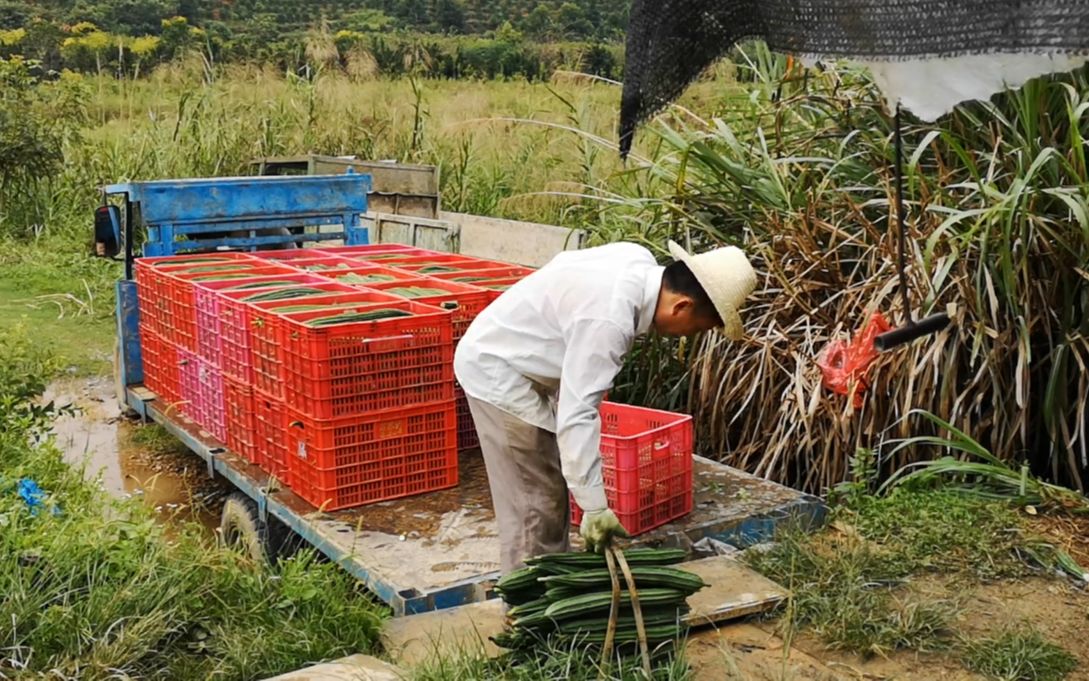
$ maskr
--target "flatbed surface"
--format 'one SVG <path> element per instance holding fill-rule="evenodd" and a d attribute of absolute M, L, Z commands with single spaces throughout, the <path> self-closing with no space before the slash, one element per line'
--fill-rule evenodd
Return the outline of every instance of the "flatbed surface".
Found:
<path fill-rule="evenodd" d="M 259 510 L 279 518 L 312 545 L 360 579 L 398 614 L 410 614 L 486 600 L 498 575 L 499 546 L 485 470 L 479 451 L 468 451 L 460 456 L 460 485 L 447 490 L 330 513 L 320 512 L 261 470 L 232 453 L 187 418 L 158 410 L 153 394 L 141 388 L 130 389 L 130 404 L 147 417 L 160 423 L 208 462 L 208 466 L 258 502 Z M 694 470 L 694 511 L 684 518 L 637 537 L 633 543 L 687 548 L 706 536 L 741 546 L 768 540 L 778 525 L 792 517 L 819 522 L 824 510 L 818 499 L 696 456 Z"/>

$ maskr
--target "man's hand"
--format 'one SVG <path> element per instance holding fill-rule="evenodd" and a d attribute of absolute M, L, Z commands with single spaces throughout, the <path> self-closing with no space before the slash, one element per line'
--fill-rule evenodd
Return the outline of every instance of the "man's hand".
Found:
<path fill-rule="evenodd" d="M 585 512 L 580 525 L 580 535 L 586 543 L 588 549 L 602 554 L 613 536 L 628 537 L 630 536 L 611 509 L 605 508 L 600 510 Z"/>

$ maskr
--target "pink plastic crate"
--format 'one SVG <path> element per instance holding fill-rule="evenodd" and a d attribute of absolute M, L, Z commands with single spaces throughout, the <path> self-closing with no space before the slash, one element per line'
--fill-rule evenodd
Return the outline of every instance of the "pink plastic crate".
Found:
<path fill-rule="evenodd" d="M 608 503 L 627 531 L 635 536 L 689 514 L 693 507 L 693 429 L 691 416 L 613 403 L 604 402 L 600 409 L 602 424 L 601 451 L 603 463 L 603 475 Z M 577 524 L 581 520 L 582 510 L 572 501 L 572 522 Z"/>
<path fill-rule="evenodd" d="M 194 353 L 184 349 L 178 349 L 181 392 L 181 412 L 225 444 L 227 438 L 223 378 L 220 370 Z"/>
<path fill-rule="evenodd" d="M 258 267 L 229 273 L 236 274 L 244 272 L 252 272 L 255 276 L 243 279 L 229 279 L 195 283 L 193 296 L 196 318 L 197 353 L 205 360 L 220 367 L 223 354 L 222 337 L 220 321 L 222 314 L 220 309 L 221 291 L 231 289 L 249 282 L 261 280 L 265 277 L 277 277 L 281 275 L 296 275 L 298 272 L 292 268 L 278 265 L 269 266 L 259 261 L 254 261 Z"/>

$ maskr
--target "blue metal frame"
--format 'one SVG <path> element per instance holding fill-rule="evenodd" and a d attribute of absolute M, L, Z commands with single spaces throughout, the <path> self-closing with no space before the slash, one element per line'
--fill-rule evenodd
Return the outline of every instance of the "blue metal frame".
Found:
<path fill-rule="evenodd" d="M 370 175 L 349 172 L 343 175 L 185 179 L 113 184 L 103 188 L 104 195 L 123 195 L 125 204 L 126 248 L 126 278 L 118 283 L 116 316 L 120 350 L 118 358 L 120 375 L 126 387 L 143 384 L 143 375 L 139 333 L 139 308 L 131 268 L 134 208 L 138 207 L 141 220 L 149 233 L 142 255 L 157 256 L 221 249 L 255 249 L 299 242 L 311 242 L 340 239 L 349 245 L 368 244 L 368 233 L 362 222 L 372 185 Z M 323 233 L 282 234 L 258 234 L 259 230 L 318 227 L 340 224 L 341 230 Z M 247 237 L 223 237 L 223 232 L 250 232 Z"/>
<path fill-rule="evenodd" d="M 340 175 L 185 179 L 113 184 L 103 188 L 105 195 L 124 195 L 127 206 L 139 206 L 141 220 L 147 228 L 148 239 L 143 248 L 144 256 L 162 256 L 215 249 L 254 249 L 289 243 L 341 239 L 348 245 L 368 244 L 367 231 L 360 218 L 367 210 L 367 197 L 372 187 L 371 176 L 350 172 Z M 327 233 L 261 235 L 259 231 L 290 228 L 320 227 L 340 224 L 343 230 Z M 246 236 L 201 238 L 201 235 L 241 231 L 250 233 Z M 132 213 L 127 211 L 126 221 L 133 219 Z"/>

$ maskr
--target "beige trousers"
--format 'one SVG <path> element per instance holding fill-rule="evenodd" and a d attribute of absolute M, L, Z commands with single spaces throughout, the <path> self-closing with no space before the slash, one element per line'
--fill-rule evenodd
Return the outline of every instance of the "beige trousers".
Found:
<path fill-rule="evenodd" d="M 570 551 L 570 513 L 568 491 L 561 469 L 558 447 L 555 434 L 532 425 L 487 403 L 467 397 L 468 402 L 477 431 L 489 481 L 501 547 L 501 570 L 505 574 L 524 565 L 524 560 L 538 554 Z"/>

